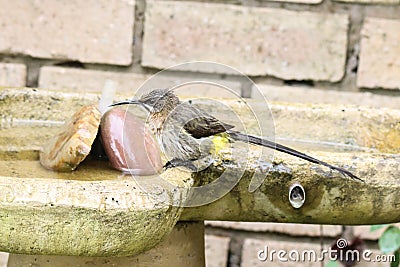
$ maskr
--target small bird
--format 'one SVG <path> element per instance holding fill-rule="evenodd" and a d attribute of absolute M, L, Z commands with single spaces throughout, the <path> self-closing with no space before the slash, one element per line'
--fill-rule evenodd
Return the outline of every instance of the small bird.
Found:
<path fill-rule="evenodd" d="M 310 162 L 328 167 L 356 180 L 363 181 L 349 171 L 332 165 L 290 148 L 268 140 L 255 136 L 246 134 L 233 130 L 234 126 L 221 121 L 197 107 L 186 102 L 181 102 L 171 89 L 156 89 L 144 95 L 139 100 L 128 100 L 112 104 L 112 106 L 135 104 L 143 106 L 149 113 L 149 121 L 154 133 L 163 152 L 171 158 L 163 167 L 168 168 L 182 166 L 194 171 L 198 169 L 193 163 L 209 155 L 208 148 L 204 148 L 199 140 L 219 134 L 224 133 L 232 140 L 245 142 L 256 145 L 267 147 L 305 160 Z"/>

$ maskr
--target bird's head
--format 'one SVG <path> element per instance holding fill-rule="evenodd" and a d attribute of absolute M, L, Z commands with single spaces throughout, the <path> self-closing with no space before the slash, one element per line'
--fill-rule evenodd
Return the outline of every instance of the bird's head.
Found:
<path fill-rule="evenodd" d="M 172 90 L 168 89 L 155 89 L 148 93 L 143 95 L 140 99 L 136 100 L 129 100 L 115 103 L 110 106 L 124 105 L 129 104 L 138 104 L 143 106 L 148 112 L 152 113 L 169 112 L 173 110 L 179 103 L 179 98 L 174 94 Z"/>

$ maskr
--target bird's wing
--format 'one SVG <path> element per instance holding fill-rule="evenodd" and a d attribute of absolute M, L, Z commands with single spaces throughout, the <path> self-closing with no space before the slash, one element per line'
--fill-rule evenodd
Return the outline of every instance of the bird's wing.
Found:
<path fill-rule="evenodd" d="M 211 115 L 193 106 L 190 106 L 191 111 L 193 116 L 186 121 L 183 125 L 184 129 L 195 138 L 199 138 L 206 137 L 227 131 L 228 130 L 233 128 L 235 126 L 220 121 Z"/>

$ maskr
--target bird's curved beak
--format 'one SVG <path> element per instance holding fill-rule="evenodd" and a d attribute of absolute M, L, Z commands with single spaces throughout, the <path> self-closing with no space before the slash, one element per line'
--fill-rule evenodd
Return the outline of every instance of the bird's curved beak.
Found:
<path fill-rule="evenodd" d="M 135 104 L 140 105 L 145 108 L 149 113 L 150 111 L 149 107 L 140 101 L 136 100 L 125 100 L 127 101 L 123 101 L 111 104 L 110 107 L 122 105 L 128 105 Z"/>

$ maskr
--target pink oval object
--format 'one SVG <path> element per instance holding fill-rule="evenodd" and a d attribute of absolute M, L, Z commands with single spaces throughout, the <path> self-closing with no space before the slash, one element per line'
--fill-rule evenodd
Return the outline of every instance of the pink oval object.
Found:
<path fill-rule="evenodd" d="M 142 121 L 141 121 L 129 112 L 120 108 L 114 108 L 103 115 L 100 126 L 102 141 L 105 151 L 111 163 L 114 168 L 125 172 L 129 172 L 136 175 L 150 175 L 158 173 L 162 169 L 162 165 L 160 151 L 151 134 Z"/>

